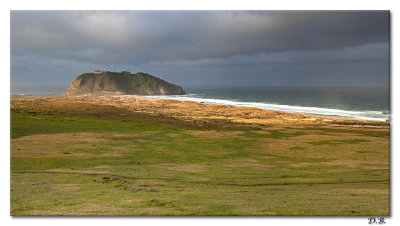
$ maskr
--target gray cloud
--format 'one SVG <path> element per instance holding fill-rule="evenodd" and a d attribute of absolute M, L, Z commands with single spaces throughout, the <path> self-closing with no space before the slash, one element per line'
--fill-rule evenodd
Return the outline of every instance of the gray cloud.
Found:
<path fill-rule="evenodd" d="M 234 74 L 229 68 L 250 68 L 257 74 L 262 74 L 267 66 L 288 65 L 295 70 L 294 65 L 317 64 L 334 64 L 352 62 L 356 65 L 371 62 L 388 62 L 389 46 L 389 11 L 210 11 L 11 11 L 11 38 L 12 80 L 20 83 L 36 79 L 27 79 L 27 74 L 60 82 L 69 79 L 95 66 L 118 70 L 133 69 L 155 71 L 162 67 L 168 76 L 182 72 L 191 67 L 209 67 L 209 74 L 227 73 Z"/>
<path fill-rule="evenodd" d="M 228 66 L 242 65 L 273 64 L 309 64 L 332 63 L 344 62 L 363 61 L 365 62 L 370 61 L 384 61 L 388 62 L 389 58 L 389 47 L 387 43 L 373 43 L 359 46 L 346 47 L 338 49 L 320 50 L 309 51 L 301 50 L 288 51 L 253 54 L 254 55 L 235 55 L 224 58 L 210 58 L 198 60 L 188 60 L 166 61 L 152 61 L 152 62 L 139 65 L 140 66 L 209 66 L 213 65 Z"/>
<path fill-rule="evenodd" d="M 337 48 L 374 42 L 388 41 L 388 14 L 384 12 L 262 12 L 255 13 L 241 12 L 165 12 L 161 11 L 139 12 L 110 12 L 106 11 L 94 12 L 77 11 L 69 12 L 36 12 L 14 11 L 12 15 L 12 46 L 14 53 L 31 52 L 61 58 L 75 59 L 95 63 L 99 62 L 128 63 L 134 64 L 155 60 L 195 60 L 207 58 L 217 58 L 235 55 L 294 50 L 316 50 Z"/>

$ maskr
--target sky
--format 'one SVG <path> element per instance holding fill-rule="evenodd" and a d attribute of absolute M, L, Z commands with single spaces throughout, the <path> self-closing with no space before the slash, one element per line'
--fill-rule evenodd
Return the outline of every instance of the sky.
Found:
<path fill-rule="evenodd" d="M 162 78 L 170 82 L 184 86 L 349 86 L 366 87 L 377 86 L 388 87 L 390 80 L 389 72 L 390 52 L 390 11 L 11 11 L 11 86 L 68 86 L 78 75 L 95 69 L 115 71 L 145 72 Z"/>

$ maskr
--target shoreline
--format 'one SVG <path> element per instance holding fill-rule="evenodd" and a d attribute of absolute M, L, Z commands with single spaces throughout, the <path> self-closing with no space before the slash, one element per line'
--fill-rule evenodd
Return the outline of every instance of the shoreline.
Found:
<path fill-rule="evenodd" d="M 34 101 L 57 102 L 75 102 L 99 104 L 125 108 L 138 112 L 144 112 L 154 114 L 159 114 L 172 117 L 183 120 L 190 120 L 196 122 L 196 120 L 228 120 L 233 122 L 254 124 L 269 125 L 285 124 L 296 125 L 319 125 L 369 127 L 385 128 L 390 127 L 390 122 L 356 119 L 334 116 L 325 116 L 301 113 L 286 112 L 270 110 L 266 110 L 252 107 L 247 107 L 202 103 L 191 101 L 183 101 L 167 99 L 159 99 L 150 97 L 135 95 L 113 94 L 86 94 L 88 95 L 66 96 L 24 96 L 20 95 L 16 96 L 10 96 L 10 100 L 11 104 L 16 101 Z"/>
<path fill-rule="evenodd" d="M 239 100 L 222 99 L 201 97 L 186 95 L 161 95 L 157 94 L 151 95 L 146 95 L 126 94 L 118 92 L 102 92 L 100 93 L 72 95 L 70 96 L 83 96 L 92 95 L 101 97 L 102 96 L 133 96 L 161 100 L 171 100 L 183 102 L 192 102 L 204 104 L 210 104 L 227 106 L 238 107 L 247 107 L 269 111 L 273 111 L 291 114 L 303 114 L 315 116 L 329 117 L 353 120 L 357 120 L 373 122 L 385 122 L 390 123 L 390 110 L 348 110 L 325 107 L 311 106 L 292 105 L 272 103 L 239 101 Z M 40 95 L 28 94 L 30 95 L 22 94 L 24 95 L 19 94 L 15 95 L 11 94 L 10 97 L 54 97 L 65 96 L 64 94 L 56 95 Z"/>
<path fill-rule="evenodd" d="M 374 118 L 366 116 L 360 116 L 356 113 L 370 112 L 374 112 L 381 113 L 387 116 L 386 111 L 372 111 L 374 110 L 366 111 L 345 110 L 339 109 L 318 107 L 306 106 L 292 105 L 278 104 L 258 102 L 247 102 L 230 100 L 220 99 L 206 98 L 202 98 L 183 96 L 183 97 L 172 95 L 173 96 L 151 95 L 146 95 L 143 97 L 147 97 L 157 99 L 162 99 L 182 101 L 192 101 L 198 103 L 212 104 L 229 106 L 238 107 L 249 107 L 258 109 L 288 113 L 295 114 L 305 114 L 318 116 L 337 117 L 350 119 L 371 121 L 378 122 L 388 122 L 388 120 L 383 118 Z"/>

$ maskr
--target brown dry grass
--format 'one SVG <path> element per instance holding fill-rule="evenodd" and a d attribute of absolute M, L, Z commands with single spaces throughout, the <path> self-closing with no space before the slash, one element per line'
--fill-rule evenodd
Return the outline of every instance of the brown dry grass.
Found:
<path fill-rule="evenodd" d="M 124 156 L 122 154 L 128 150 L 126 147 L 110 147 L 110 138 L 118 138 L 139 137 L 148 136 L 156 132 L 150 131 L 148 132 L 127 134 L 125 133 L 89 133 L 85 132 L 81 133 L 67 133 L 45 134 L 27 136 L 11 139 L 11 146 L 14 151 L 11 154 L 12 157 L 18 158 L 27 157 L 31 158 L 54 157 L 65 157 L 72 154 L 77 157 L 83 157 L 87 158 L 91 156 L 116 157 Z M 103 149 L 107 149 L 107 153 L 92 153 L 86 151 L 90 150 L 101 150 Z M 78 152 L 71 153 L 70 149 L 77 149 L 86 150 L 80 153 Z M 147 142 L 147 140 L 143 140 L 137 139 L 136 142 Z M 127 143 L 129 141 L 119 140 L 118 143 Z"/>
<path fill-rule="evenodd" d="M 78 184 L 56 184 L 52 186 L 53 188 L 54 189 L 59 192 L 65 192 L 76 191 L 80 189 L 80 185 Z"/>
<path fill-rule="evenodd" d="M 197 131 L 191 130 L 193 131 L 187 131 L 186 133 L 190 135 L 197 136 L 205 138 L 218 138 L 216 139 L 223 138 L 230 138 L 239 137 L 240 134 L 244 134 L 243 133 L 242 131 Z"/>
<path fill-rule="evenodd" d="M 163 165 L 159 165 L 157 166 L 163 169 L 180 171 L 192 173 L 205 172 L 207 167 L 207 166 L 203 164 L 175 164 L 173 165 L 169 164 L 165 164 Z"/>
<path fill-rule="evenodd" d="M 373 126 L 388 127 L 389 123 L 384 122 L 380 123 L 370 121 L 356 120 L 337 117 L 318 116 L 303 114 L 288 113 L 245 107 L 237 107 L 211 104 L 207 104 L 185 101 L 166 100 L 149 98 L 133 95 L 83 95 L 79 96 L 51 96 L 45 97 L 23 96 L 13 96 L 11 99 L 11 106 L 29 101 L 44 102 L 55 102 L 60 106 L 65 102 L 92 103 L 97 104 L 110 105 L 129 109 L 133 111 L 151 113 L 163 114 L 177 116 L 178 118 L 185 117 L 190 120 L 203 119 L 227 119 L 235 122 L 255 124 L 266 125 L 272 124 L 273 125 L 285 124 L 292 125 L 330 125 L 339 123 L 372 125 Z"/>

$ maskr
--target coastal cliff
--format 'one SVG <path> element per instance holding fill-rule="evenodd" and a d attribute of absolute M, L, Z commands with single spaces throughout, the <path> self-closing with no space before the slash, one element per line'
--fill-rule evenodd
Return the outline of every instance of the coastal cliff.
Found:
<path fill-rule="evenodd" d="M 111 93 L 131 94 L 142 95 L 183 95 L 185 92 L 182 87 L 168 82 L 164 80 L 146 73 L 140 72 L 133 74 L 126 71 L 119 72 L 101 71 L 96 71 L 94 72 L 84 73 L 76 78 L 68 88 L 64 91 L 64 95 L 71 95 Z"/>

